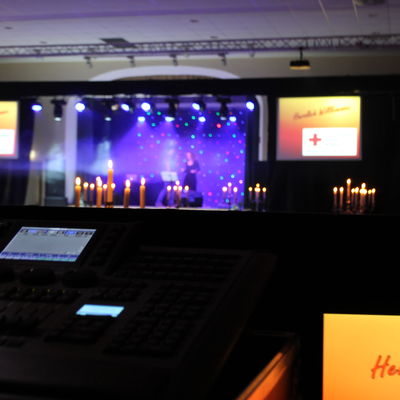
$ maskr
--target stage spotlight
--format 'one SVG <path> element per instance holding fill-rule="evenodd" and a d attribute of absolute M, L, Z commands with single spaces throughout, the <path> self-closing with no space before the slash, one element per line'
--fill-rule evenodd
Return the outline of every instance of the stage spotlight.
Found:
<path fill-rule="evenodd" d="M 63 100 L 59 100 L 55 99 L 50 102 L 54 105 L 53 114 L 55 122 L 56 121 L 60 121 L 62 120 L 63 112 L 63 106 L 67 103 Z"/>
<path fill-rule="evenodd" d="M 177 99 L 167 99 L 166 102 L 168 103 L 168 107 L 166 115 L 166 120 L 171 121 L 175 120 L 178 107 L 179 103 Z"/>
<path fill-rule="evenodd" d="M 123 111 L 128 112 L 129 112 L 133 113 L 135 109 L 135 103 L 131 100 L 127 99 L 129 100 L 124 100 L 120 103 L 120 107 Z"/>
<path fill-rule="evenodd" d="M 206 122 L 206 118 L 204 116 L 200 116 L 198 119 L 198 121 L 202 123 Z"/>
<path fill-rule="evenodd" d="M 219 113 L 220 119 L 225 121 L 228 117 L 229 111 L 227 104 L 228 102 L 229 104 L 229 99 L 220 99 L 217 101 L 219 101 L 221 105 L 220 106 Z"/>
<path fill-rule="evenodd" d="M 42 104 L 36 101 L 31 105 L 31 110 L 35 112 L 39 112 L 43 110 L 43 108 Z"/>
<path fill-rule="evenodd" d="M 140 116 L 137 118 L 138 122 L 141 122 L 142 123 L 146 121 L 146 118 L 144 116 Z"/>
<path fill-rule="evenodd" d="M 105 99 L 104 101 L 103 99 L 104 113 L 104 120 L 108 122 L 109 122 L 112 120 L 113 112 L 117 109 L 115 106 L 116 103 L 115 100 L 111 99 Z"/>
<path fill-rule="evenodd" d="M 206 107 L 204 101 L 200 100 L 198 101 L 194 101 L 192 104 L 192 108 L 197 111 L 204 112 Z"/>
<path fill-rule="evenodd" d="M 232 114 L 229 118 L 229 121 L 232 122 L 236 122 L 237 121 L 237 117 L 233 115 Z"/>
<path fill-rule="evenodd" d="M 253 111 L 255 109 L 255 105 L 254 102 L 250 101 L 247 101 L 246 103 L 246 107 L 249 111 Z"/>
<path fill-rule="evenodd" d="M 145 101 L 141 103 L 141 107 L 143 111 L 148 112 L 152 109 L 152 107 L 150 103 L 150 102 Z"/>
<path fill-rule="evenodd" d="M 76 111 L 81 112 L 82 112 L 86 109 L 86 105 L 84 101 L 82 100 L 80 101 L 78 101 L 75 105 L 75 107 Z"/>

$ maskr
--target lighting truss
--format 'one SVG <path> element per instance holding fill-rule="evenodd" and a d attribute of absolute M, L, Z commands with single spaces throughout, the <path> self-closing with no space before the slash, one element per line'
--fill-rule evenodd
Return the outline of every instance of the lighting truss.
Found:
<path fill-rule="evenodd" d="M 23 57 L 83 56 L 87 57 L 122 56 L 128 57 L 141 56 L 158 56 L 199 55 L 214 54 L 219 56 L 234 53 L 246 53 L 254 54 L 260 52 L 296 50 L 300 48 L 311 50 L 367 50 L 400 49 L 400 35 L 394 35 L 346 36 L 288 38 L 246 39 L 213 40 L 154 42 L 141 42 L 133 43 L 129 42 L 117 44 L 98 43 L 92 44 L 41 45 L 15 46 L 0 46 L 0 58 Z"/>

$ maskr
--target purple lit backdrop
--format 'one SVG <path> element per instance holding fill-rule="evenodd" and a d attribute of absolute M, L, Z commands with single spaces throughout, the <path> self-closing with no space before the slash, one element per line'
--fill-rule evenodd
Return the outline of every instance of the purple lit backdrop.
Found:
<path fill-rule="evenodd" d="M 164 185 L 161 178 L 161 171 L 173 171 L 178 173 L 178 180 L 183 181 L 183 170 L 186 160 L 186 153 L 191 150 L 200 164 L 200 171 L 197 178 L 197 191 L 203 195 L 203 208 L 226 208 L 221 188 L 230 182 L 238 188 L 238 200 L 243 202 L 246 159 L 246 150 L 247 120 L 253 116 L 243 105 L 239 107 L 230 107 L 229 116 L 236 117 L 236 121 L 220 120 L 218 109 L 210 109 L 202 114 L 207 119 L 203 123 L 198 118 L 201 114 L 190 109 L 178 110 L 176 120 L 169 122 L 165 121 L 165 112 L 161 111 L 148 113 L 138 110 L 133 113 L 120 112 L 110 121 L 104 121 L 101 114 L 93 109 L 86 114 L 86 119 L 91 117 L 93 121 L 90 125 L 93 130 L 92 138 L 88 133 L 88 123 L 82 122 L 84 117 L 80 117 L 79 130 L 80 144 L 78 154 L 82 155 L 78 160 L 78 169 L 84 179 L 93 181 L 95 176 L 100 175 L 105 179 L 108 159 L 113 159 L 117 186 L 116 193 L 122 193 L 125 179 L 129 178 L 132 182 L 132 204 L 137 204 L 137 188 L 142 176 L 146 179 L 148 205 L 154 205 Z M 145 116 L 145 121 L 138 121 L 138 116 Z"/>

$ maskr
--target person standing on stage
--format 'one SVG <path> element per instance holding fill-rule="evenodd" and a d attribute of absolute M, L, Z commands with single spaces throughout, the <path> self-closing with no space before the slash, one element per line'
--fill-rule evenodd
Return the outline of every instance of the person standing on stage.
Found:
<path fill-rule="evenodd" d="M 185 174 L 182 187 L 188 186 L 190 191 L 196 191 L 197 189 L 197 174 L 200 170 L 200 166 L 193 153 L 191 152 L 187 152 L 186 155 L 186 164 L 184 169 L 183 170 L 184 174 Z"/>

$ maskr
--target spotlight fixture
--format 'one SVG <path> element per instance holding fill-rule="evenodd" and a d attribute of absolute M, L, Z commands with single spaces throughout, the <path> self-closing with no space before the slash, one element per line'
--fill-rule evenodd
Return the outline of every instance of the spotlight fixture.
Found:
<path fill-rule="evenodd" d="M 75 107 L 76 111 L 81 112 L 82 112 L 86 109 L 87 105 L 85 101 L 83 100 L 78 101 L 75 105 Z"/>
<path fill-rule="evenodd" d="M 166 120 L 171 121 L 175 120 L 178 107 L 179 103 L 177 99 L 171 98 L 173 99 L 167 99 L 166 101 L 168 105 L 168 107 L 166 115 Z"/>
<path fill-rule="evenodd" d="M 309 70 L 311 67 L 309 60 L 303 59 L 303 49 L 301 48 L 299 49 L 300 53 L 300 57 L 299 59 L 290 61 L 290 69 L 295 70 Z"/>
<path fill-rule="evenodd" d="M 55 99 L 50 102 L 52 103 L 54 107 L 53 112 L 54 120 L 56 121 L 60 121 L 62 120 L 63 112 L 63 106 L 67 103 L 63 100 L 61 100 Z"/>
<path fill-rule="evenodd" d="M 255 108 L 255 103 L 252 101 L 248 100 L 246 103 L 246 107 L 249 111 L 253 111 Z"/>
<path fill-rule="evenodd" d="M 197 100 L 199 101 L 194 101 L 192 104 L 192 108 L 197 111 L 204 112 L 206 108 L 206 106 L 203 100 Z"/>
<path fill-rule="evenodd" d="M 221 103 L 220 104 L 219 115 L 220 119 L 224 121 L 228 119 L 229 110 L 227 104 L 231 101 L 227 98 L 221 98 L 217 100 Z"/>
<path fill-rule="evenodd" d="M 122 100 L 120 103 L 120 109 L 121 109 L 126 112 L 130 112 L 133 113 L 136 107 L 136 106 L 133 100 L 131 99 L 125 99 L 127 100 Z"/>
<path fill-rule="evenodd" d="M 104 120 L 108 122 L 110 122 L 112 119 L 112 115 L 115 110 L 116 110 L 115 105 L 116 104 L 114 100 L 112 99 L 107 99 L 103 101 L 104 109 Z"/>
<path fill-rule="evenodd" d="M 39 112 L 43 110 L 43 108 L 42 104 L 36 101 L 34 101 L 31 106 L 31 110 L 35 112 Z"/>
<path fill-rule="evenodd" d="M 152 108 L 152 106 L 150 102 L 146 101 L 145 101 L 141 103 L 141 109 L 146 112 L 150 112 Z"/>
<path fill-rule="evenodd" d="M 88 67 L 91 68 L 93 67 L 92 61 L 90 56 L 85 56 L 84 59 Z"/>

